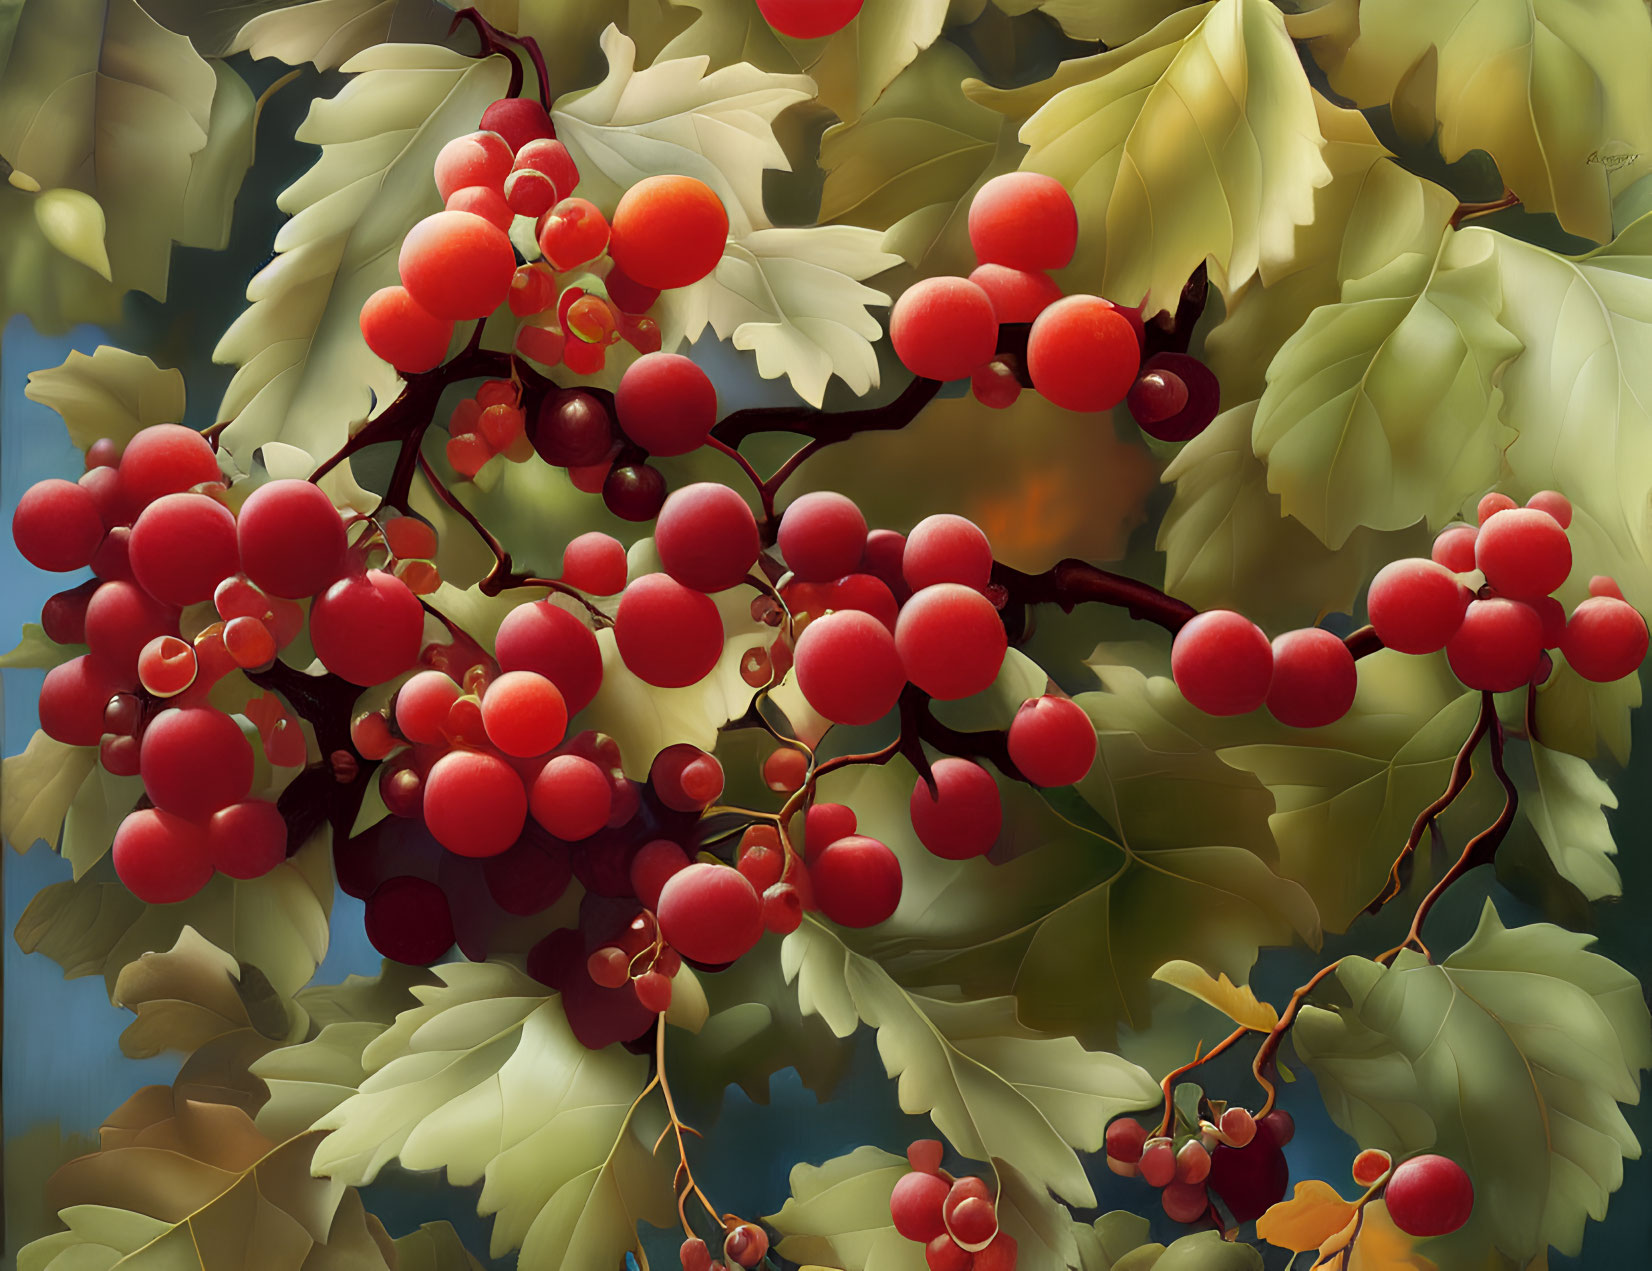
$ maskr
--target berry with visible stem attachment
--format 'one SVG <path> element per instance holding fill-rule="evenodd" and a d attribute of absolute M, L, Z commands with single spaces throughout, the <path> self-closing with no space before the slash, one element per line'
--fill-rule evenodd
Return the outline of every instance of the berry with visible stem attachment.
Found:
<path fill-rule="evenodd" d="M 1388 1153 L 1378 1149 L 1365 1149 L 1356 1156 L 1352 1166 L 1352 1175 L 1355 1182 L 1362 1187 L 1370 1187 L 1391 1169 L 1392 1161 Z"/>

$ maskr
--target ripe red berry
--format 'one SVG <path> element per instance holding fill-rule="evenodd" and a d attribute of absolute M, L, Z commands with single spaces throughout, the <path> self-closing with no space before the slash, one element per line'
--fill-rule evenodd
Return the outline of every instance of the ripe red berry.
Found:
<path fill-rule="evenodd" d="M 990 851 L 1001 831 L 1003 818 L 1001 796 L 996 780 L 980 765 L 964 758 L 946 757 L 934 762 L 930 771 L 937 787 L 934 796 L 921 776 L 916 779 L 909 803 L 910 819 L 919 841 L 935 856 L 950 860 L 970 859 Z M 811 809 L 811 825 L 817 809 Z"/>
<path fill-rule="evenodd" d="M 1553 491 L 1540 491 L 1527 500 L 1526 507 L 1546 511 L 1564 528 L 1569 528 L 1573 515 L 1573 508 L 1570 500 L 1560 493 Z"/>
<path fill-rule="evenodd" d="M 860 835 L 848 835 L 831 844 L 811 863 L 809 871 L 815 901 L 828 919 L 842 926 L 854 928 L 872 927 L 888 919 L 898 906 L 902 890 L 902 872 L 896 855 L 882 842 Z"/>
<path fill-rule="evenodd" d="M 1098 741 L 1095 725 L 1076 702 L 1068 698 L 1049 694 L 1023 702 L 1007 730 L 1007 747 L 1011 758 L 1024 778 L 1038 786 L 1048 788 L 1074 784 L 1083 779 L 1090 769 L 1097 753 Z"/>
<path fill-rule="evenodd" d="M 1209 1202 L 1206 1185 L 1202 1182 L 1175 1182 L 1165 1187 L 1161 1197 L 1161 1203 L 1166 1215 L 1174 1221 L 1185 1224 L 1191 1224 L 1206 1214 Z"/>
<path fill-rule="evenodd" d="M 1120 1116 L 1109 1123 L 1106 1130 L 1105 1149 L 1109 1159 L 1128 1164 L 1136 1164 L 1140 1161 L 1148 1133 L 1140 1122 L 1129 1116 Z"/>
<path fill-rule="evenodd" d="M 1634 672 L 1645 658 L 1648 647 L 1648 627 L 1642 615 L 1618 596 L 1596 595 L 1580 603 L 1567 622 L 1559 646 L 1569 665 L 1587 680 L 1604 683 L 1619 679 Z"/>
<path fill-rule="evenodd" d="M 971 1271 L 1016 1271 L 1018 1258 L 1018 1245 L 1015 1239 L 1006 1232 L 1000 1231 L 987 1247 L 975 1253 L 971 1265 Z"/>
<path fill-rule="evenodd" d="M 717 965 L 733 962 L 757 944 L 763 932 L 760 898 L 747 879 L 735 869 L 703 862 L 694 864 L 671 875 L 661 890 L 657 911 L 662 937 L 684 957 L 703 963 Z"/>
<path fill-rule="evenodd" d="M 1435 539 L 1430 554 L 1434 561 L 1454 573 L 1467 573 L 1476 568 L 1475 557 L 1475 547 L 1478 531 L 1474 525 L 1455 525 L 1444 529 Z"/>
<path fill-rule="evenodd" d="M 948 1219 L 950 1232 L 959 1244 L 971 1249 L 988 1243 L 997 1230 L 997 1218 L 994 1204 L 988 1199 L 971 1196 L 962 1200 L 950 1208 Z"/>
<path fill-rule="evenodd" d="M 1390 1169 L 1392 1162 L 1388 1153 L 1378 1149 L 1365 1149 L 1357 1155 L 1352 1166 L 1352 1176 L 1357 1185 L 1364 1187 L 1372 1185 Z"/>
<path fill-rule="evenodd" d="M 1153 1187 L 1164 1187 L 1174 1180 L 1176 1169 L 1176 1161 L 1173 1141 L 1166 1137 L 1157 1137 L 1147 1141 L 1138 1164 L 1141 1178 Z"/>
<path fill-rule="evenodd" d="M 1070 262 L 1077 241 L 1078 221 L 1074 202 L 1065 187 L 1051 177 L 1033 172 L 1024 171 L 1001 174 L 986 182 L 971 200 L 968 216 L 969 239 L 979 261 L 1020 269 L 1037 270 L 1061 269 Z"/>
<path fill-rule="evenodd" d="M 729 221 L 725 207 L 715 191 L 692 176 L 674 175 L 649 176 L 628 189 L 615 207 L 609 251 L 616 265 L 631 279 L 644 286 L 661 290 L 689 286 L 710 274 L 718 266 L 728 239 Z"/>
<path fill-rule="evenodd" d="M 1482 497 L 1477 507 L 1477 523 L 1483 527 L 1496 513 L 1517 508 L 1516 502 L 1506 494 L 1494 491 Z"/>
<path fill-rule="evenodd" d="M 891 1195 L 890 1209 L 896 1230 L 906 1239 L 926 1244 L 946 1231 L 942 1210 L 950 1186 L 932 1172 L 912 1172 L 897 1180 Z"/>
<path fill-rule="evenodd" d="M 1263 631 L 1243 615 L 1227 610 L 1212 610 L 1197 615 L 1182 627 L 1172 643 L 1172 676 L 1186 700 L 1209 715 L 1224 716 L 1244 714 L 1259 707 L 1266 699 L 1273 675 L 1273 649 Z"/>
<path fill-rule="evenodd" d="M 1091 412 L 1111 409 L 1123 401 L 1137 377 L 1141 351 L 1129 321 L 1110 302 L 1091 295 L 1073 295 L 1051 304 L 1040 313 L 1028 334 L 1027 367 L 1034 386 L 1047 400 L 1067 410 Z"/>
<path fill-rule="evenodd" d="M 1468 688 L 1494 692 L 1512 691 L 1527 684 L 1536 672 L 1543 649 L 1543 621 L 1532 607 L 1517 601 L 1496 597 L 1470 602 L 1460 627 L 1446 646 L 1451 669 Z"/>
<path fill-rule="evenodd" d="M 938 1174 L 944 1154 L 944 1145 L 938 1139 L 922 1139 L 913 1141 L 907 1149 L 907 1158 L 911 1169 L 920 1173 Z"/>
<path fill-rule="evenodd" d="M 1391 1218 L 1400 1230 L 1417 1237 L 1432 1237 L 1456 1231 L 1467 1221 L 1473 1211 L 1474 1195 L 1471 1181 L 1460 1165 L 1446 1157 L 1428 1154 L 1410 1158 L 1396 1167 L 1384 1190 L 1384 1199 Z"/>
<path fill-rule="evenodd" d="M 1353 704 L 1357 689 L 1357 669 L 1353 656 L 1341 639 L 1322 628 L 1310 628 L 1286 633 L 1273 641 L 1274 672 L 1266 701 L 1269 712 L 1282 723 L 1292 727 L 1309 728 L 1325 726 L 1343 717 Z"/>
<path fill-rule="evenodd" d="M 1379 571 L 1368 589 L 1367 606 L 1371 624 L 1386 647 L 1405 653 L 1428 654 L 1443 648 L 1460 626 L 1471 595 L 1450 570 L 1430 560 L 1411 558 L 1391 562 Z"/>
<path fill-rule="evenodd" d="M 929 1271 L 972 1271 L 973 1256 L 957 1245 L 950 1236 L 943 1233 L 928 1242 L 925 1248 L 925 1258 Z"/>
<path fill-rule="evenodd" d="M 1475 563 L 1496 593 L 1516 599 L 1533 599 L 1548 596 L 1564 582 L 1572 567 L 1572 551 L 1567 533 L 1549 513 L 1535 508 L 1514 508 L 1496 515 L 1480 529 L 1475 544 Z"/>
<path fill-rule="evenodd" d="M 943 381 L 963 378 L 991 359 L 997 345 L 998 319 L 991 299 L 983 288 L 967 279 L 940 275 L 922 280 L 909 287 L 896 301 L 889 318 L 890 339 L 901 363 L 916 376 Z"/>

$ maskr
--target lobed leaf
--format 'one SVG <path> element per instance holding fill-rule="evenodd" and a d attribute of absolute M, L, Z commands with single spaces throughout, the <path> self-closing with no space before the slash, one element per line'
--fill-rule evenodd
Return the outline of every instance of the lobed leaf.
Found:
<path fill-rule="evenodd" d="M 1184 960 L 1173 960 L 1159 967 L 1151 978 L 1171 985 L 1211 1006 L 1242 1026 L 1258 1032 L 1270 1032 L 1278 1022 L 1278 1012 L 1270 1004 L 1258 1001 L 1253 991 L 1247 986 L 1233 984 L 1224 973 L 1214 979 L 1204 969 Z"/>
<path fill-rule="evenodd" d="M 98 762 L 95 747 L 77 747 L 56 741 L 37 729 L 22 753 L 5 758 L 0 765 L 0 835 L 20 853 L 28 852 L 36 841 L 44 840 L 56 849 L 68 810 Z"/>
<path fill-rule="evenodd" d="M 156 424 L 181 422 L 185 408 L 185 384 L 181 370 L 158 368 L 150 358 L 108 345 L 99 345 L 90 356 L 75 350 L 57 367 L 29 372 L 25 396 L 56 411 L 63 419 L 72 442 L 84 452 L 98 439 L 109 438 L 121 447 L 142 429 Z"/>

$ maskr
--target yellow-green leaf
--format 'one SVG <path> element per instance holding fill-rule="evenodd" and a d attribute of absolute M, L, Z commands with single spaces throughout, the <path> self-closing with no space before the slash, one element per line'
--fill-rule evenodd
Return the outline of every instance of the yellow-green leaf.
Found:
<path fill-rule="evenodd" d="M 25 394 L 29 399 L 44 404 L 62 416 L 71 439 L 83 452 L 99 439 L 110 438 L 121 447 L 143 428 L 162 423 L 176 423 L 184 419 L 186 382 L 178 369 L 160 369 L 149 357 L 101 344 L 90 356 L 74 350 L 60 366 L 30 372 Z"/>
<path fill-rule="evenodd" d="M 79 190 L 61 188 L 43 191 L 34 202 L 35 219 L 48 243 L 68 258 L 92 270 L 107 281 L 113 281 L 105 240 L 107 225 L 103 209 L 92 195 Z"/>
<path fill-rule="evenodd" d="M 1406 253 L 1434 253 L 1458 201 L 1448 190 L 1394 163 L 1360 112 L 1335 106 L 1316 92 L 1314 99 L 1320 128 L 1327 141 L 1322 156 L 1333 178 L 1314 192 L 1314 214 L 1310 223 L 1298 228 L 1291 256 L 1275 264 L 1265 284 L 1258 278 L 1227 298 L 1222 321 L 1206 337 L 1205 357 L 1220 382 L 1226 405 L 1262 396 L 1266 369 L 1285 340 L 1297 331 L 1316 307 L 1337 303 L 1344 283 L 1362 278 Z"/>
<path fill-rule="evenodd" d="M 1338 549 L 1329 548 L 1301 522 L 1282 513 L 1280 496 L 1268 490 L 1268 469 L 1251 449 L 1256 400 L 1222 413 L 1198 436 L 1180 448 L 1162 477 L 1176 489 L 1159 527 L 1157 545 L 1165 554 L 1165 590 L 1198 608 L 1235 608 L 1271 631 L 1312 625 L 1331 612 L 1353 613 L 1371 575 L 1390 560 L 1427 551 L 1428 539 L 1424 527 L 1386 533 L 1359 526 Z M 1247 291 L 1240 314 L 1291 287 L 1298 274 L 1259 295 Z"/>
<path fill-rule="evenodd" d="M 484 1271 L 479 1261 L 468 1251 L 451 1223 L 444 1221 L 422 1223 L 419 1228 L 395 1240 L 396 1271 Z"/>
<path fill-rule="evenodd" d="M 367 1046 L 361 1062 L 369 1074 L 358 1090 L 316 1123 L 331 1132 L 316 1155 L 315 1169 L 337 1180 L 366 1183 L 393 1157 L 412 1169 L 446 1169 L 448 1181 L 461 1187 L 483 1182 L 478 1212 L 495 1215 L 489 1256 L 498 1257 L 520 1245 L 522 1264 L 554 1271 L 617 1265 L 635 1242 L 638 1221 L 663 1225 L 675 1218 L 669 1168 L 644 1145 L 658 1126 L 656 1108 L 631 1109 L 647 1082 L 648 1060 L 614 1047 L 592 1052 L 573 1037 L 558 997 L 508 965 L 458 963 L 437 968 L 443 985 L 413 990 L 421 1002 Z"/>
<path fill-rule="evenodd" d="M 58 852 L 71 864 L 75 878 L 79 878 L 109 852 L 115 832 L 126 815 L 134 810 L 145 793 L 141 776 L 115 776 L 99 765 L 94 767 L 80 787 L 66 813 Z"/>
<path fill-rule="evenodd" d="M 1278 1023 L 1278 1013 L 1271 1004 L 1258 1001 L 1251 989 L 1247 986 L 1233 984 L 1224 972 L 1214 979 L 1203 968 L 1184 960 L 1174 960 L 1161 965 L 1151 978 L 1171 985 L 1206 1003 L 1226 1015 L 1236 1023 L 1255 1031 L 1268 1032 Z"/>
<path fill-rule="evenodd" d="M 1291 1034 L 1299 1057 L 1312 1069 L 1333 1119 L 1361 1145 L 1386 1150 L 1397 1159 L 1425 1149 L 1474 1166 L 1477 1206 L 1460 1240 L 1494 1245 L 1511 1257 L 1526 1261 L 1549 1245 L 1575 1257 L 1587 1218 L 1604 1216 L 1609 1195 L 1623 1183 L 1623 1158 L 1639 1156 L 1639 1145 L 1618 1105 L 1638 1102 L 1641 1070 L 1652 1065 L 1652 1024 L 1639 984 L 1627 970 L 1588 949 L 1593 939 L 1546 923 L 1506 929 L 1488 900 L 1473 938 L 1436 965 L 1408 950 L 1387 967 L 1358 957 L 1345 957 L 1335 973 L 1349 1005 L 1335 1008 L 1306 1007 Z M 1472 1088 L 1462 1080 L 1469 1055 L 1477 1078 Z M 1495 1100 L 1475 1096 L 1483 1088 L 1499 1091 Z"/>
<path fill-rule="evenodd" d="M 85 645 L 58 645 L 46 636 L 42 627 L 36 623 L 24 623 L 18 645 L 0 657 L 0 669 L 50 669 L 86 652 Z"/>
<path fill-rule="evenodd" d="M 0 767 L 0 835 L 20 853 L 27 852 L 36 841 L 44 840 L 55 849 L 68 809 L 97 762 L 96 747 L 77 747 L 58 742 L 37 729 L 21 754 L 5 758 Z"/>
<path fill-rule="evenodd" d="M 1074 1149 L 1093 1151 L 1101 1144 L 1107 1121 L 1121 1112 L 1147 1106 L 1159 1096 L 1150 1074 L 1115 1055 L 1085 1050 L 1071 1037 L 1051 1037 L 1019 1024 L 1013 998 L 950 1001 L 905 990 L 875 961 L 852 951 L 827 927 L 810 916 L 783 946 L 784 967 L 805 1013 L 819 1013 L 839 1036 L 848 1036 L 863 1022 L 877 1030 L 879 1053 L 891 1078 L 897 1078 L 901 1107 L 907 1113 L 928 1113 L 957 1152 L 977 1160 L 1001 1159 L 1025 1173 L 1034 1185 L 1048 1188 L 1078 1205 L 1094 1204 L 1094 1196 Z"/>
<path fill-rule="evenodd" d="M 818 101 L 842 120 L 852 122 L 868 110 L 917 55 L 934 44 L 947 17 L 949 0 L 905 0 L 901 3 L 876 3 L 863 6 L 859 14 L 839 32 L 820 41 L 803 45 L 798 63 L 816 81 Z"/>
<path fill-rule="evenodd" d="M 1568 231 L 1602 242 L 1610 236 L 1612 195 L 1652 169 L 1652 80 L 1643 71 L 1652 58 L 1652 29 L 1643 0 L 1598 0 L 1583 6 L 1563 0 L 1403 0 L 1361 5 L 1355 0 L 1326 0 L 1291 21 L 1293 33 L 1304 39 L 1336 91 L 1365 107 L 1399 101 L 1421 72 L 1430 91 L 1424 98 L 1439 123 L 1439 145 L 1448 162 L 1477 149 L 1489 152 L 1506 182 L 1533 211 L 1553 212 Z"/>
<path fill-rule="evenodd" d="M 1433 529 L 1456 517 L 1466 498 L 1496 484 L 1508 432 L 1499 419 L 1502 395 L 1497 385 L 1503 368 L 1521 349 L 1521 341 L 1497 319 L 1504 295 L 1497 259 L 1487 241 L 1455 235 L 1440 241 L 1435 252 L 1403 255 L 1365 278 L 1343 285 L 1341 302 L 1316 309 L 1273 359 L 1254 423 L 1252 445 L 1268 466 L 1268 488 L 1281 496 L 1284 513 L 1296 517 L 1332 548 L 1343 546 L 1358 525 L 1397 531 L 1425 518 Z"/>
<path fill-rule="evenodd" d="M 1617 797 L 1586 760 L 1533 742 L 1529 746 L 1535 782 L 1522 791 L 1521 811 L 1534 828 L 1558 871 L 1590 901 L 1621 895 L 1622 880 L 1611 858 L 1618 851 L 1604 809 L 1618 807 Z"/>
<path fill-rule="evenodd" d="M 1314 216 L 1314 190 L 1330 181 L 1311 87 L 1276 7 L 1263 0 L 1219 0 L 1207 8 L 1176 13 L 1144 36 L 1121 48 L 1061 68 L 1051 82 L 1062 87 L 1021 128 L 1020 137 L 1031 148 L 1021 167 L 1055 176 L 1071 190 L 1080 214 L 1080 243 L 1067 277 L 1098 281 L 1101 293 L 1131 304 L 1146 295 L 1150 313 L 1175 308 L 1186 279 L 1207 260 L 1225 293 L 1290 257 L 1297 228 Z M 989 105 L 1013 111 L 1036 89 L 980 95 Z"/>
<path fill-rule="evenodd" d="M 1124 44 L 1141 36 L 1173 13 L 1192 6 L 1185 0 L 1111 0 L 1107 3 L 1096 3 L 1092 0 L 994 0 L 998 7 L 1013 15 L 1037 10 L 1055 21 L 1066 35 L 1080 41 L 1097 41 L 1110 48 Z"/>
<path fill-rule="evenodd" d="M 508 71 L 504 57 L 474 59 L 438 46 L 382 44 L 357 55 L 343 68 L 355 75 L 335 97 L 315 100 L 296 138 L 322 147 L 316 164 L 276 200 L 291 217 L 276 234 L 276 257 L 253 278 L 248 288 L 249 307 L 231 324 L 214 351 L 214 360 L 239 366 L 219 408 L 218 419 L 231 422 L 220 437 L 242 469 L 251 471 L 252 451 L 266 442 L 284 441 L 321 456 L 336 451 L 376 398 L 382 406 L 395 398 L 400 380 L 393 369 L 369 351 L 358 330 L 361 305 L 376 289 L 397 282 L 396 251 L 408 228 L 441 205 L 429 175 L 436 154 L 446 141 L 473 128 L 483 109 L 504 92 Z"/>

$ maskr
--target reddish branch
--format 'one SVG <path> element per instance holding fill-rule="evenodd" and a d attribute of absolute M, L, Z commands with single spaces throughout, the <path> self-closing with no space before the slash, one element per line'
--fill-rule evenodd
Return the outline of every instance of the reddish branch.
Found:
<path fill-rule="evenodd" d="M 1483 202 L 1470 202 L 1460 203 L 1453 213 L 1449 221 L 1450 226 L 1454 229 L 1459 227 L 1463 221 L 1518 206 L 1521 201 L 1518 195 L 1508 189 L 1499 199 Z"/>

